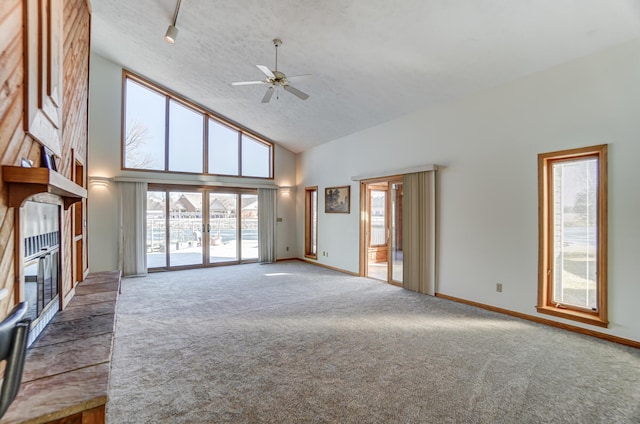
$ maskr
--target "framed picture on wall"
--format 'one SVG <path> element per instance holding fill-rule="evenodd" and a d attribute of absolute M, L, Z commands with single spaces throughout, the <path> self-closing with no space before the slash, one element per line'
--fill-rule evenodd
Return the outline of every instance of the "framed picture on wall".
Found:
<path fill-rule="evenodd" d="M 350 186 L 343 186 L 339 187 L 329 187 L 325 188 L 325 213 L 350 213 Z"/>

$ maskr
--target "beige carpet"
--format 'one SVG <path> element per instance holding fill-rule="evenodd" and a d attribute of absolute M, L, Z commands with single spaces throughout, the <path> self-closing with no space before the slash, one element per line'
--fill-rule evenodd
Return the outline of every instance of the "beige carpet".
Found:
<path fill-rule="evenodd" d="M 108 405 L 108 423 L 121 423 L 640 423 L 640 351 L 635 349 L 404 290 L 373 280 L 353 277 L 296 261 L 265 265 L 246 265 L 154 274 L 141 278 L 124 279 L 119 301 Z"/>

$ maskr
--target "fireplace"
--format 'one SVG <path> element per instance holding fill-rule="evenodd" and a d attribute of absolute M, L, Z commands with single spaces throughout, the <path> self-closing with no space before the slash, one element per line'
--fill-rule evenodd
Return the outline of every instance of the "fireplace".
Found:
<path fill-rule="evenodd" d="M 55 204 L 39 202 L 29 200 L 24 202 L 22 219 L 24 254 L 23 262 L 24 276 L 24 294 L 29 306 L 27 317 L 31 319 L 32 325 L 28 341 L 28 346 L 35 340 L 59 309 L 60 257 L 60 206 Z"/>
<path fill-rule="evenodd" d="M 49 322 L 62 307 L 61 296 L 74 296 L 71 291 L 60 294 L 64 285 L 63 277 L 72 280 L 73 276 L 65 277 L 62 268 L 63 256 L 65 264 L 74 251 L 64 251 L 62 247 L 64 238 L 61 224 L 64 210 L 69 210 L 72 205 L 87 197 L 87 190 L 54 170 L 45 168 L 6 166 L 2 168 L 2 178 L 8 189 L 8 206 L 15 208 L 17 215 L 17 231 L 15 236 L 16 250 L 16 285 L 15 290 L 16 302 L 24 299 L 29 302 L 28 316 L 33 320 L 28 340 L 29 345 L 36 339 Z M 68 285 L 70 290 L 74 287 L 70 280 Z"/>

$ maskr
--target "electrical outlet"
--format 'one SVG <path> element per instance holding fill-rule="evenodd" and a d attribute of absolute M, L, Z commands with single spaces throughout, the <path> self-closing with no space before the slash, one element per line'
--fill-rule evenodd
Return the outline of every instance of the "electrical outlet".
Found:
<path fill-rule="evenodd" d="M 498 292 L 502 292 L 503 290 L 503 284 L 501 283 L 496 283 L 496 291 Z"/>

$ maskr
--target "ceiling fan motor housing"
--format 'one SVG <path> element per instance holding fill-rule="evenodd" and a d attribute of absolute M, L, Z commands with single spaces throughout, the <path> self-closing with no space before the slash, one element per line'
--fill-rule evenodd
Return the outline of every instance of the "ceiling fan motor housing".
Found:
<path fill-rule="evenodd" d="M 275 68 L 273 71 L 264 65 L 256 65 L 261 72 L 266 76 L 266 80 L 254 81 L 233 82 L 232 85 L 242 85 L 265 84 L 269 85 L 261 103 L 269 103 L 275 88 L 280 87 L 302 100 L 305 100 L 310 96 L 290 85 L 289 81 L 283 72 L 278 71 L 278 47 L 283 43 L 279 38 L 275 38 L 272 40 L 275 47 Z M 298 75 L 291 78 L 296 78 L 308 75 Z"/>

